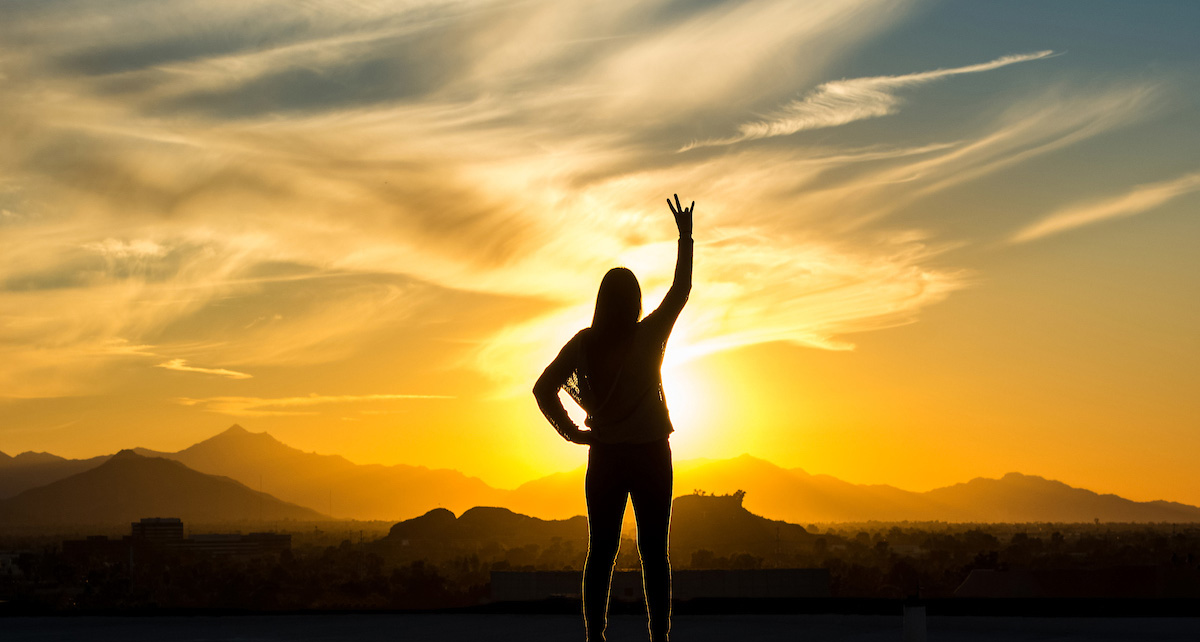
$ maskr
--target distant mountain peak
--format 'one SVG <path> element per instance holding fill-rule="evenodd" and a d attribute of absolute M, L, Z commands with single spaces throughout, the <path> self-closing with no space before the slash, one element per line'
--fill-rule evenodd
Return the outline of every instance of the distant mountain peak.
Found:
<path fill-rule="evenodd" d="M 121 459 L 140 459 L 144 457 L 131 449 L 122 449 L 111 457 L 109 461 Z"/>
<path fill-rule="evenodd" d="M 250 431 L 238 424 L 234 424 L 214 437 L 243 438 L 249 437 L 256 438 L 267 437 L 273 439 L 266 431 L 260 432 L 254 432 Z"/>
<path fill-rule="evenodd" d="M 1029 485 L 1034 485 L 1039 484 L 1047 486 L 1075 488 L 1064 482 L 1047 478 L 1039 475 L 1034 475 L 1017 472 L 1010 472 L 1003 475 L 998 481 L 1012 483 L 1021 483 Z M 1078 489 L 1082 491 L 1087 489 Z"/>
<path fill-rule="evenodd" d="M 65 461 L 64 458 L 45 452 L 25 451 L 12 458 L 10 463 L 17 465 L 21 465 L 42 464 L 50 462 L 60 462 Z"/>
<path fill-rule="evenodd" d="M 514 516 L 521 515 L 510 509 L 502 507 L 486 506 L 477 506 L 471 508 L 464 512 L 458 519 L 481 519 L 510 518 Z"/>
<path fill-rule="evenodd" d="M 260 432 L 253 432 L 246 429 L 238 424 L 235 424 L 224 431 L 206 440 L 199 443 L 253 443 L 277 445 L 287 446 L 266 431 Z"/>
<path fill-rule="evenodd" d="M 782 470 L 779 466 L 770 461 L 748 453 L 743 453 L 738 456 L 723 460 L 711 460 L 704 463 L 709 466 L 716 465 L 718 466 L 731 464 L 752 469 L 775 469 Z"/>

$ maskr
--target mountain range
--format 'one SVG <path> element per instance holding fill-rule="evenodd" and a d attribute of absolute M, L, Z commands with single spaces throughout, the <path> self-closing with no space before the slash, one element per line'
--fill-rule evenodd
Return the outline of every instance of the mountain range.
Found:
<path fill-rule="evenodd" d="M 746 490 L 745 505 L 751 512 L 794 523 L 891 521 L 1002 522 L 1089 522 L 1097 519 L 1108 522 L 1200 522 L 1200 507 L 1165 501 L 1137 502 L 1114 495 L 1097 493 L 1038 476 L 1010 472 L 999 479 L 977 478 L 964 483 L 923 492 L 907 491 L 887 485 L 862 485 L 849 483 L 827 475 L 812 475 L 800 469 L 785 469 L 747 454 L 732 459 L 712 461 L 689 465 L 686 461 L 676 465 L 675 484 L 676 496 L 695 490 L 724 494 Z M 536 479 L 514 490 L 508 505 L 515 510 L 558 519 L 585 510 L 582 494 L 584 469 Z"/>
<path fill-rule="evenodd" d="M 827 475 L 812 475 L 800 469 L 786 469 L 744 454 L 733 459 L 676 463 L 676 496 L 699 490 L 712 494 L 730 494 L 743 489 L 745 507 L 756 514 L 795 523 L 863 521 L 1030 522 L 1072 522 L 1100 520 L 1110 522 L 1200 522 L 1200 508 L 1168 501 L 1136 502 L 1113 495 L 1104 495 L 1033 475 L 1010 473 L 999 479 L 982 478 L 925 492 L 908 491 L 885 485 L 856 485 Z M 121 452 L 119 456 L 174 461 L 193 472 L 233 479 L 248 492 L 260 491 L 287 504 L 340 518 L 396 520 L 418 516 L 440 507 L 459 514 L 475 506 L 497 506 L 544 519 L 561 520 L 584 514 L 583 468 L 536 479 L 511 490 L 497 489 L 457 471 L 402 465 L 357 465 L 339 456 L 305 452 L 286 445 L 266 433 L 252 433 L 236 425 L 218 435 L 175 453 L 138 449 Z M 118 456 L 69 460 L 44 453 L 23 453 L 13 458 L 0 453 L 0 516 L 33 515 L 28 507 L 11 513 L 31 492 L 95 471 Z M 60 494 L 83 486 L 54 486 Z M 84 477 L 91 484 L 116 482 Z M 69 502 L 65 494 L 55 501 Z"/>
<path fill-rule="evenodd" d="M 232 479 L 200 473 L 176 461 L 139 455 L 128 449 L 110 457 L 98 466 L 0 501 L 0 522 L 7 524 L 83 525 L 125 523 L 152 516 L 180 517 L 186 522 L 305 520 L 322 519 L 322 515 L 311 509 L 284 502 L 265 493 L 257 492 Z"/>

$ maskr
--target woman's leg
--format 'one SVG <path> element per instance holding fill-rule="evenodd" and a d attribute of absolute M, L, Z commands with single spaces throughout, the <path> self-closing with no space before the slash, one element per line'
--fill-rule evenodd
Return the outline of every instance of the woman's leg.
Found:
<path fill-rule="evenodd" d="M 620 543 L 621 528 L 628 492 L 621 474 L 621 457 L 609 447 L 594 445 L 590 448 L 585 487 L 588 512 L 589 546 L 584 568 L 582 591 L 585 626 L 588 642 L 604 642 L 606 622 L 612 574 Z"/>
<path fill-rule="evenodd" d="M 669 537 L 673 482 L 673 471 L 669 444 L 665 441 L 648 445 L 639 457 L 631 494 L 637 521 L 639 554 L 642 562 L 644 588 L 649 618 L 650 638 L 652 642 L 667 642 L 670 627 L 671 607 L 671 572 L 669 558 Z"/>

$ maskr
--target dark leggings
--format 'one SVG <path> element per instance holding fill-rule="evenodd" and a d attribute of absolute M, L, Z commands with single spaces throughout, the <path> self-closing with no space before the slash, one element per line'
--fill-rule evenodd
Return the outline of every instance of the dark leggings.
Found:
<path fill-rule="evenodd" d="M 589 530 L 589 548 L 583 576 L 583 607 L 588 642 L 603 642 L 613 568 L 619 548 L 622 523 L 627 497 L 632 497 L 637 524 L 638 548 L 643 568 L 643 584 L 649 617 L 650 639 L 654 642 L 667 642 L 670 625 L 671 597 L 671 573 L 668 555 L 668 542 L 672 497 L 673 471 L 669 442 L 665 439 L 645 444 L 595 444 L 590 447 L 586 484 Z"/>

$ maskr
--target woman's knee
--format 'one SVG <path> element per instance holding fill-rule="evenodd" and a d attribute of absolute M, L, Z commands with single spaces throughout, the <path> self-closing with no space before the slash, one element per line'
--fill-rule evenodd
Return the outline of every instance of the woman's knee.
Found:
<path fill-rule="evenodd" d="M 610 562 L 614 561 L 619 551 L 620 541 L 619 536 L 616 538 L 590 538 L 587 558 L 589 562 L 596 561 L 602 561 L 606 560 Z"/>
<path fill-rule="evenodd" d="M 638 551 L 643 564 L 652 564 L 656 565 L 669 564 L 669 551 L 666 541 L 657 542 L 639 542 Z"/>

